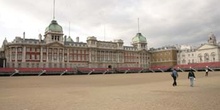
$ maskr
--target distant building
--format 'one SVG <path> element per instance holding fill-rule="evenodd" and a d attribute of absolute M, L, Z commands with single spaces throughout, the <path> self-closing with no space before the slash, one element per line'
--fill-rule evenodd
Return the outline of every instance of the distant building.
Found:
<path fill-rule="evenodd" d="M 103 67 L 107 68 L 108 67 L 149 67 L 150 65 L 151 54 L 149 52 L 147 48 L 147 41 L 145 37 L 141 33 L 137 33 L 137 35 L 132 38 L 132 46 L 124 46 L 123 40 L 119 39 L 112 41 L 101 41 L 97 40 L 97 38 L 93 36 L 87 37 L 87 42 L 79 42 L 79 37 L 76 38 L 76 42 L 73 41 L 71 37 L 64 36 L 62 27 L 58 24 L 56 20 L 52 20 L 48 27 L 46 27 L 45 32 L 43 37 L 40 33 L 38 39 L 30 39 L 26 38 L 25 33 L 23 33 L 23 38 L 17 36 L 12 42 L 8 42 L 6 38 L 4 41 L 0 53 L 1 58 L 5 59 L 3 67 L 18 68 L 60 68 L 89 67 L 95 67 L 99 68 Z"/>
<path fill-rule="evenodd" d="M 216 43 L 218 42 L 217 41 L 215 36 L 212 32 L 208 37 L 208 42 L 196 48 L 192 47 L 188 48 L 180 48 L 178 49 L 177 58 L 178 59 L 177 62 L 179 64 L 183 64 L 198 63 L 215 62 L 219 62 L 220 60 L 220 45 Z"/>
<path fill-rule="evenodd" d="M 183 64 L 194 63 L 198 62 L 196 60 L 196 51 L 195 53 L 196 49 L 190 46 L 190 48 L 179 48 L 178 52 L 177 53 L 177 64 Z"/>
<path fill-rule="evenodd" d="M 167 66 L 171 67 L 176 65 L 177 63 L 177 51 L 176 47 L 172 46 L 167 46 L 159 48 L 156 49 L 152 48 L 150 49 L 151 57 L 151 66 Z"/>
<path fill-rule="evenodd" d="M 219 62 L 220 60 L 220 45 L 217 44 L 217 41 L 215 36 L 212 32 L 209 36 L 208 41 L 209 42 L 205 44 L 200 46 L 196 51 L 197 55 L 197 59 L 198 63 L 203 62 Z"/>
<path fill-rule="evenodd" d="M 188 64 L 192 63 L 215 62 L 220 62 L 220 46 L 217 42 L 216 37 L 211 33 L 208 39 L 208 43 L 203 44 L 199 47 L 195 48 L 188 45 L 176 46 L 166 46 L 159 48 L 152 48 L 148 50 L 147 41 L 145 37 L 139 32 L 131 39 L 132 46 L 124 46 L 124 42 L 120 39 L 116 39 L 113 41 L 99 41 L 96 37 L 92 36 L 87 37 L 87 42 L 79 42 L 79 37 L 76 37 L 76 42 L 69 36 L 65 36 L 63 32 L 62 26 L 59 25 L 56 20 L 52 20 L 48 27 L 46 27 L 44 35 L 39 34 L 38 39 L 27 39 L 24 32 L 22 37 L 16 37 L 12 42 L 8 42 L 7 39 L 4 40 L 1 48 L 0 49 L 0 67 L 19 68 L 69 68 L 82 67 L 105 68 L 130 67 L 140 67 L 147 68 L 151 66 L 169 66 L 171 67 L 177 64 Z"/>

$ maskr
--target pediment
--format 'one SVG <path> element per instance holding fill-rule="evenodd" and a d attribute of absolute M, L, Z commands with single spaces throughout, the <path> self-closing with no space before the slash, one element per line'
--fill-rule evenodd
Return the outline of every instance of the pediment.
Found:
<path fill-rule="evenodd" d="M 51 42 L 53 43 L 48 43 L 47 46 L 52 47 L 63 47 L 64 45 L 62 43 L 58 42 Z"/>
<path fill-rule="evenodd" d="M 218 47 L 219 46 L 208 44 L 206 44 L 201 46 L 196 50 L 201 50 L 214 49 Z"/>

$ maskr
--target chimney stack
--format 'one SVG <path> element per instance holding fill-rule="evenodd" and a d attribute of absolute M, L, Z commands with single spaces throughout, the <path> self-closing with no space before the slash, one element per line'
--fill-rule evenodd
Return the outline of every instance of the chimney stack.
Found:
<path fill-rule="evenodd" d="M 25 32 L 23 32 L 23 40 L 25 40 Z"/>
<path fill-rule="evenodd" d="M 79 37 L 76 37 L 76 42 L 79 42 Z"/>
<path fill-rule="evenodd" d="M 40 43 L 42 39 L 42 35 L 40 33 L 39 35 L 39 41 Z"/>

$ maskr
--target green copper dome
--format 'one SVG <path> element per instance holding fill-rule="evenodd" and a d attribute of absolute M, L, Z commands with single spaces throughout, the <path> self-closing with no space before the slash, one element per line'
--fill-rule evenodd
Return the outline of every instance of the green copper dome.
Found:
<path fill-rule="evenodd" d="M 52 20 L 50 24 L 45 30 L 45 32 L 63 32 L 63 31 L 62 27 L 58 24 L 56 20 Z"/>
<path fill-rule="evenodd" d="M 146 43 L 147 42 L 145 37 L 140 33 L 137 33 L 135 37 L 132 38 L 132 43 Z"/>
<path fill-rule="evenodd" d="M 68 42 L 73 42 L 72 38 L 70 36 L 65 40 Z"/>

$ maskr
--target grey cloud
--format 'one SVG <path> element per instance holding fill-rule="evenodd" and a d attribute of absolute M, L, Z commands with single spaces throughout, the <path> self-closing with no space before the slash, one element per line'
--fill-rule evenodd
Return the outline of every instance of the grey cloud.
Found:
<path fill-rule="evenodd" d="M 217 36 L 217 40 L 220 40 L 218 36 L 220 35 L 219 28 L 220 30 L 220 10 L 218 4 L 218 0 L 183 0 L 122 0 L 73 0 L 56 0 L 56 18 L 59 24 L 63 26 L 65 34 L 68 34 L 68 26 L 71 21 L 71 33 L 73 37 L 79 36 L 84 39 L 89 35 L 94 35 L 98 37 L 103 39 L 103 28 L 105 24 L 106 28 L 106 40 L 112 40 L 118 38 L 123 39 L 126 45 L 130 45 L 131 40 L 137 32 L 137 18 L 140 17 L 140 30 L 143 35 L 147 38 L 149 47 L 160 47 L 165 45 L 180 44 L 197 44 L 205 42 L 208 38 L 208 34 L 212 32 Z M 17 1 L 7 0 L 7 4 L 16 9 L 17 9 L 26 14 L 42 21 L 45 25 L 42 30 L 49 24 L 52 18 L 52 0 L 40 1 L 21 0 Z"/>

